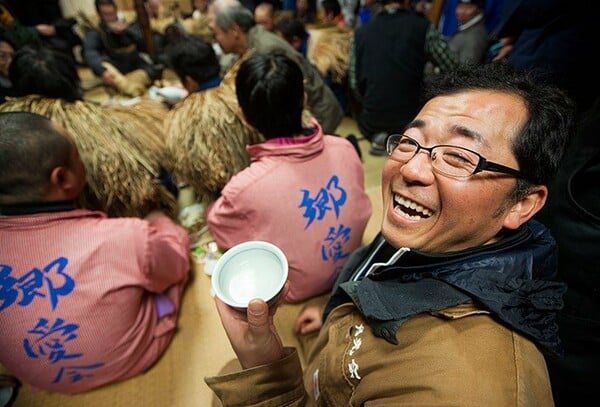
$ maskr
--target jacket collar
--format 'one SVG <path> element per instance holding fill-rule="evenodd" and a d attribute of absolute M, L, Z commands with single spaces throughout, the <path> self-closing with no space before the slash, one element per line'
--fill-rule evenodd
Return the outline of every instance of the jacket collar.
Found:
<path fill-rule="evenodd" d="M 556 245 L 548 230 L 535 220 L 530 222 L 494 244 L 447 254 L 433 255 L 406 249 L 395 250 L 380 236 L 363 252 L 355 272 L 345 269 L 326 308 L 326 314 L 334 307 L 345 302 L 353 301 L 370 323 L 376 335 L 396 344 L 396 333 L 401 324 L 411 316 L 419 313 L 437 311 L 456 305 L 476 302 L 492 313 L 505 325 L 527 336 L 548 352 L 555 354 L 562 353 L 555 320 L 557 311 L 562 308 L 562 296 L 566 290 L 566 285 L 554 280 L 557 268 Z"/>
<path fill-rule="evenodd" d="M 197 91 L 199 92 L 214 88 L 220 85 L 222 81 L 222 79 L 218 76 L 210 79 L 206 81 L 199 85 Z"/>
<path fill-rule="evenodd" d="M 483 21 L 484 16 L 483 13 L 480 13 L 467 22 L 463 24 L 458 26 L 458 31 L 463 31 L 477 24 L 481 21 Z"/>
<path fill-rule="evenodd" d="M 303 161 L 320 153 L 324 148 L 325 143 L 322 129 L 317 122 L 313 120 L 310 127 L 313 132 L 312 136 L 301 137 L 302 143 L 287 144 L 272 142 L 266 142 L 249 145 L 246 148 L 251 157 L 251 161 L 255 161 L 266 156 L 283 156 L 289 160 L 294 160 Z"/>

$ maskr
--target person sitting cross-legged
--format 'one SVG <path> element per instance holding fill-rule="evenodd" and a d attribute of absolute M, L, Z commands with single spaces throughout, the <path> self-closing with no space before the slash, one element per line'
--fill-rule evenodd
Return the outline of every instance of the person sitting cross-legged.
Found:
<path fill-rule="evenodd" d="M 161 78 L 162 69 L 143 53 L 146 51 L 141 28 L 138 22 L 129 23 L 119 16 L 117 6 L 114 0 L 95 0 L 95 5 L 100 21 L 97 27 L 89 27 L 83 42 L 83 56 L 86 64 L 92 69 L 93 73 L 101 79 L 103 84 L 108 88 L 129 96 L 139 96 L 143 94 L 155 79 Z"/>
<path fill-rule="evenodd" d="M 189 241 L 187 231 L 161 212 L 155 211 L 144 218 L 108 218 L 105 212 L 77 208 L 75 201 L 86 185 L 86 170 L 73 140 L 62 127 L 43 116 L 27 112 L 2 112 L 0 117 L 0 285 L 2 292 L 0 299 L 0 364 L 23 383 L 47 391 L 68 394 L 80 393 L 141 374 L 153 366 L 168 347 L 176 330 L 182 295 L 190 274 Z"/>
<path fill-rule="evenodd" d="M 208 208 L 207 223 L 220 248 L 226 249 L 248 240 L 265 240 L 279 246 L 288 258 L 291 289 L 285 298 L 290 302 L 300 302 L 329 291 L 349 253 L 361 245 L 363 233 L 371 214 L 371 204 L 364 188 L 364 174 L 361 161 L 352 144 L 342 137 L 326 135 L 315 119 L 309 127 L 302 127 L 302 113 L 305 100 L 304 82 L 301 69 L 291 58 L 279 53 L 253 54 L 242 63 L 236 77 L 236 94 L 245 120 L 265 137 L 265 141 L 247 146 L 251 159 L 250 166 L 233 176 L 221 192 L 221 196 Z"/>

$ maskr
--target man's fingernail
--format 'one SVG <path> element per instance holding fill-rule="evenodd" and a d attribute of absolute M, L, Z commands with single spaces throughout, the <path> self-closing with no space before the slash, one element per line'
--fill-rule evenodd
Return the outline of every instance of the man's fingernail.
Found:
<path fill-rule="evenodd" d="M 259 301 L 255 300 L 251 300 L 248 305 L 248 309 L 252 314 L 256 315 L 260 315 L 262 312 L 261 305 Z"/>

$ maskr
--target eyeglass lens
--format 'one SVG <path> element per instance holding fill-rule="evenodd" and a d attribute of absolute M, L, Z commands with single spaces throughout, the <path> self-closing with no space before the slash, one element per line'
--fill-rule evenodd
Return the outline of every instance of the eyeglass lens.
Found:
<path fill-rule="evenodd" d="M 402 162 L 408 162 L 421 150 L 426 150 L 429 154 L 431 163 L 436 171 L 449 175 L 459 177 L 467 177 L 473 174 L 481 158 L 475 153 L 457 146 L 436 146 L 431 148 L 423 147 L 415 141 L 405 136 L 400 136 L 392 135 L 388 140 L 388 153 L 392 159 Z"/>

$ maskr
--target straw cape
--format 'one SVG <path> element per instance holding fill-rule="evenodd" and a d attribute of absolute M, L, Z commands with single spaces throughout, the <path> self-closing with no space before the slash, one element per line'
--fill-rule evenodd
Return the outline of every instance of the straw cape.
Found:
<path fill-rule="evenodd" d="M 0 106 L 0 111 L 26 111 L 44 115 L 62 126 L 73 138 L 87 171 L 87 186 L 78 203 L 84 208 L 106 211 L 110 217 L 121 217 L 126 216 L 143 217 L 155 209 L 161 209 L 174 219 L 176 215 L 177 201 L 173 195 L 162 185 L 159 178 L 162 170 L 169 171 L 169 159 L 165 147 L 162 125 L 167 109 L 157 102 L 143 100 L 137 105 L 132 107 L 116 106 L 100 106 L 92 102 L 80 101 L 72 102 L 33 95 L 11 99 Z"/>
<path fill-rule="evenodd" d="M 232 176 L 249 165 L 250 159 L 245 145 L 261 142 L 265 139 L 242 119 L 235 93 L 231 86 L 222 86 L 191 94 L 172 108 L 169 112 L 164 122 L 167 150 L 173 158 L 173 173 L 177 182 L 189 185 L 193 188 L 198 201 L 208 203 L 217 198 L 221 190 Z"/>
<path fill-rule="evenodd" d="M 191 17 L 181 20 L 181 23 L 185 30 L 189 35 L 196 36 L 200 37 L 208 41 L 212 42 L 214 38 L 213 32 L 209 25 L 209 19 L 207 15 L 201 15 L 195 18 Z"/>
<path fill-rule="evenodd" d="M 164 131 L 168 153 L 172 160 L 172 172 L 177 183 L 188 185 L 193 189 L 196 201 L 208 205 L 218 197 L 222 189 L 233 176 L 250 164 L 250 157 L 246 149 L 247 145 L 264 142 L 264 136 L 245 121 L 237 100 L 235 88 L 235 78 L 242 62 L 251 55 L 253 51 L 248 51 L 230 67 L 219 86 L 204 91 L 193 93 L 177 104 L 168 113 L 164 122 Z M 302 119 L 305 126 L 310 126 L 312 115 L 305 108 Z M 201 218 L 200 222 L 189 228 L 191 230 L 199 230 L 206 220 Z"/>
<path fill-rule="evenodd" d="M 315 65 L 317 69 L 324 77 L 331 73 L 333 81 L 337 83 L 343 84 L 348 76 L 350 44 L 353 32 L 349 30 L 334 26 L 329 26 L 312 29 L 311 34 L 314 39 L 314 44 L 310 53 L 309 58 Z"/>

